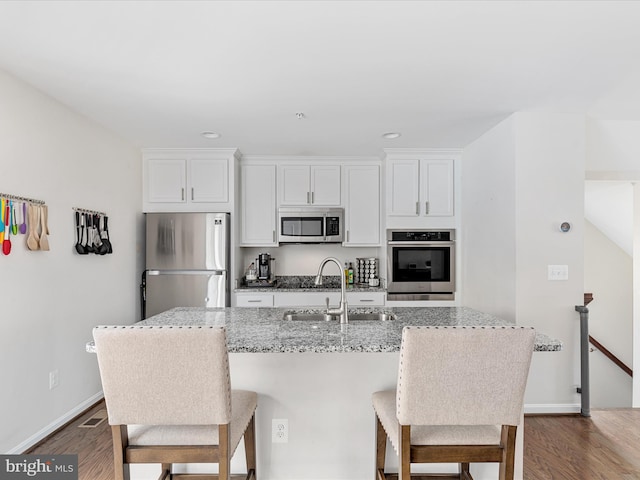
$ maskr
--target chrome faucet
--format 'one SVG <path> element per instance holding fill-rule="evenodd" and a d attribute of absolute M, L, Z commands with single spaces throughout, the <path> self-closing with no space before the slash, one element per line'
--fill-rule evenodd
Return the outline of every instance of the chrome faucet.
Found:
<path fill-rule="evenodd" d="M 344 272 L 340 261 L 334 257 L 327 257 L 320 264 L 315 281 L 315 285 L 319 286 L 322 285 L 322 276 L 325 265 L 330 262 L 335 263 L 339 268 L 341 280 L 341 297 L 340 304 L 338 309 L 330 309 L 328 299 L 327 300 L 327 306 L 326 315 L 339 315 L 341 325 L 342 324 L 348 324 L 348 311 L 346 297 L 346 284 Z"/>

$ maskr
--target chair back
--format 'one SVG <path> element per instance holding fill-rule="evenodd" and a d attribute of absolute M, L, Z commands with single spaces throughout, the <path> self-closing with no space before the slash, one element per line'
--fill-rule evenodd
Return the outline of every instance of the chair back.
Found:
<path fill-rule="evenodd" d="M 94 328 L 93 333 L 109 421 L 113 425 L 208 425 L 229 423 L 231 416 L 231 400 L 228 355 L 224 327 L 205 326 L 197 327 L 104 326 Z"/>
<path fill-rule="evenodd" d="M 404 327 L 402 338 L 396 404 L 398 421 L 403 425 L 518 425 L 522 414 L 524 393 L 535 340 L 535 332 L 532 328 L 508 326 L 504 327 Z"/>

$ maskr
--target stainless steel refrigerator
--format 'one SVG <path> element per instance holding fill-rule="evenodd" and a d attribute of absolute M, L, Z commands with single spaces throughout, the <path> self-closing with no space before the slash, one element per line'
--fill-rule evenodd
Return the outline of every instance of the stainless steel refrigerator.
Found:
<path fill-rule="evenodd" d="M 225 307 L 230 305 L 229 280 L 229 254 L 230 216 L 226 213 L 146 213 L 146 269 L 142 278 L 141 291 L 143 319 L 175 307 Z"/>

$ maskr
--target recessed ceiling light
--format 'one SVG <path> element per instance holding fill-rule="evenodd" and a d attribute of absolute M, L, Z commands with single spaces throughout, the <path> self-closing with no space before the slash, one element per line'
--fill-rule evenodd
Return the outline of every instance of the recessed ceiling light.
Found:
<path fill-rule="evenodd" d="M 397 132 L 389 132 L 382 134 L 382 137 L 386 139 L 395 139 L 401 136 L 401 134 Z"/>
<path fill-rule="evenodd" d="M 210 131 L 206 131 L 201 133 L 202 136 L 209 139 L 215 139 L 220 138 L 221 134 L 214 132 Z"/>

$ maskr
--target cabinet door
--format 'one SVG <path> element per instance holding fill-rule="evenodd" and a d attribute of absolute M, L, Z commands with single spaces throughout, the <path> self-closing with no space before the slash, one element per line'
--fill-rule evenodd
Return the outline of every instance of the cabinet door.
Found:
<path fill-rule="evenodd" d="M 279 193 L 280 205 L 306 205 L 310 203 L 310 166 L 287 165 L 279 167 Z"/>
<path fill-rule="evenodd" d="M 242 165 L 241 170 L 241 245 L 246 246 L 277 246 L 276 237 L 276 165 Z"/>
<path fill-rule="evenodd" d="M 225 203 L 229 201 L 228 184 L 229 184 L 228 163 L 227 159 L 206 158 L 189 160 L 189 191 L 188 193 L 190 202 L 221 202 Z"/>
<path fill-rule="evenodd" d="M 147 177 L 148 202 L 161 203 L 167 202 L 176 203 L 186 203 L 186 159 L 152 159 L 148 160 L 147 169 Z"/>
<path fill-rule="evenodd" d="M 431 216 L 452 216 L 454 213 L 454 201 L 453 186 L 454 182 L 453 173 L 453 161 L 448 159 L 442 160 L 422 160 L 420 168 L 422 192 L 420 210 L 422 215 Z"/>
<path fill-rule="evenodd" d="M 419 213 L 419 192 L 420 178 L 419 173 L 420 167 L 419 160 L 391 160 L 388 165 L 388 172 L 387 215 L 394 216 L 417 216 Z"/>
<path fill-rule="evenodd" d="M 319 206 L 339 206 L 341 203 L 341 170 L 339 165 L 329 165 L 325 166 L 311 166 L 311 204 Z"/>
<path fill-rule="evenodd" d="M 346 192 L 345 205 L 345 246 L 380 246 L 380 179 L 379 166 L 375 165 L 368 166 L 345 166 L 345 188 Z"/>

